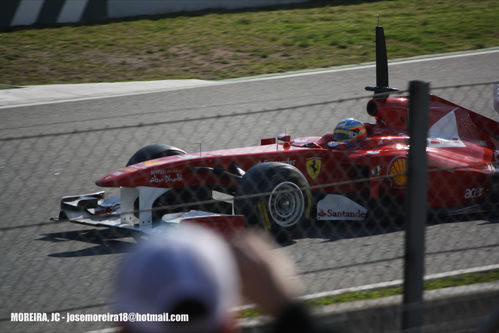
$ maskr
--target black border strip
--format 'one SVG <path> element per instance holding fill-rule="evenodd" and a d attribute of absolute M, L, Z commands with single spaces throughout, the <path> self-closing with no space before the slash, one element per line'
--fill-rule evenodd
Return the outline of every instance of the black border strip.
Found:
<path fill-rule="evenodd" d="M 3 27 L 7 27 L 11 26 L 13 19 L 22 0 L 1 0 L 2 4 L 0 6 L 0 26 Z"/>
<path fill-rule="evenodd" d="M 64 5 L 67 0 L 45 0 L 38 16 L 36 23 L 41 24 L 56 24 L 58 20 L 60 14 Z"/>

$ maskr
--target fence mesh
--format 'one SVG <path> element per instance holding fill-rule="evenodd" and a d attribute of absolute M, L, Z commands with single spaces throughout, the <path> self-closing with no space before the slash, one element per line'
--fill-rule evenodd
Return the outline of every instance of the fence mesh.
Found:
<path fill-rule="evenodd" d="M 292 139 L 313 136 L 315 141 L 332 130 L 340 120 L 352 117 L 364 122 L 376 123 L 366 112 L 366 106 L 372 96 L 265 110 L 240 110 L 222 115 L 211 111 L 204 114 L 193 110 L 170 113 L 138 114 L 115 120 L 113 126 L 99 127 L 102 117 L 88 120 L 83 124 L 62 118 L 44 126 L 43 134 L 35 124 L 1 129 L 0 134 L 0 178 L 4 188 L 0 193 L 2 224 L 0 228 L 1 266 L 0 326 L 2 331 L 67 331 L 69 327 L 85 330 L 107 327 L 111 323 L 11 323 L 11 314 L 37 312 L 105 313 L 109 311 L 114 272 L 121 257 L 135 245 L 131 232 L 48 220 L 58 214 L 60 196 L 98 192 L 95 181 L 110 172 L 123 168 L 136 151 L 152 143 L 163 143 L 185 150 L 188 155 L 205 154 L 212 150 L 260 145 L 260 138 L 272 138 L 281 133 L 290 134 Z M 266 163 L 267 167 L 253 173 L 244 190 L 232 185 L 248 177 L 250 167 L 266 161 L 258 159 L 240 163 L 246 173 L 238 175 L 235 169 L 227 171 L 238 176 L 225 181 L 228 185 L 206 194 L 198 187 L 192 187 L 198 195 L 174 194 L 190 202 L 220 199 L 234 204 L 232 195 L 236 195 L 235 211 L 246 215 L 247 223 L 264 225 L 258 212 L 258 202 L 251 199 L 251 195 L 263 192 L 265 200 L 274 210 L 267 213 L 272 218 L 279 215 L 283 225 L 292 220 L 287 214 L 297 213 L 290 206 L 295 205 L 311 212 L 310 219 L 304 214 L 293 230 L 277 225 L 274 232 L 282 247 L 275 251 L 284 251 L 291 257 L 307 294 L 319 293 L 375 284 L 396 285 L 403 277 L 404 253 L 404 201 L 383 191 L 374 202 L 370 195 L 370 179 L 392 185 L 405 180 L 403 164 L 400 172 L 379 172 L 375 163 L 352 168 L 354 157 L 336 152 L 332 160 L 325 157 L 338 147 L 330 147 L 325 140 L 320 155 L 305 153 L 288 158 L 268 159 L 301 167 L 301 176 L 285 164 Z M 425 252 L 425 274 L 429 276 L 487 266 L 497 269 L 499 237 L 496 196 L 488 195 L 490 189 L 484 170 L 478 179 L 465 175 L 462 179 L 467 182 L 462 191 L 476 202 L 488 201 L 485 209 L 455 214 L 432 214 L 427 222 Z M 496 121 L 499 117 L 493 110 L 491 83 L 431 89 L 432 93 Z M 344 196 L 350 219 L 321 220 L 321 207 L 331 208 L 325 192 Z M 451 194 L 445 188 L 456 188 L 455 168 L 430 179 L 437 183 L 444 203 Z M 488 148 L 488 169 L 498 168 L 498 124 L 493 122 L 495 136 L 481 145 Z M 370 327 L 376 331 L 398 330 L 400 323 L 378 320 L 376 325 Z M 151 208 L 165 214 L 169 205 L 182 203 L 171 199 Z M 200 179 L 222 177 L 212 170 L 201 170 L 195 175 Z M 473 313 L 476 309 L 463 304 L 457 311 Z M 483 317 L 463 323 L 463 327 L 476 326 Z M 442 306 L 442 320 L 427 323 L 428 328 L 445 323 Z M 368 212 L 365 220 L 349 214 L 364 212 L 364 206 Z M 120 195 L 119 188 L 105 188 L 110 195 Z M 380 152 L 373 148 L 369 152 L 371 158 Z M 276 190 L 277 185 L 283 182 L 288 185 Z M 320 166 L 307 160 L 321 160 Z M 405 91 L 391 96 L 406 96 Z M 406 191 L 401 185 L 397 193 Z"/>

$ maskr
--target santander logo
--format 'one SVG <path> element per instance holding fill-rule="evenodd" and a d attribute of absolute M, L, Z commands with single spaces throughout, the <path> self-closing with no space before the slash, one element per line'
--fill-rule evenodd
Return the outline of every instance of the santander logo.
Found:
<path fill-rule="evenodd" d="M 335 211 L 331 209 L 328 209 L 324 216 L 333 217 L 355 218 L 359 218 L 363 219 L 368 215 L 364 212 L 362 212 L 359 210 L 355 211 L 357 212 L 349 211 Z"/>
<path fill-rule="evenodd" d="M 350 199 L 344 196 L 340 195 L 333 194 L 329 194 L 323 199 L 318 202 L 317 207 L 317 220 L 344 220 L 361 221 L 365 219 L 367 215 L 367 209 Z"/>

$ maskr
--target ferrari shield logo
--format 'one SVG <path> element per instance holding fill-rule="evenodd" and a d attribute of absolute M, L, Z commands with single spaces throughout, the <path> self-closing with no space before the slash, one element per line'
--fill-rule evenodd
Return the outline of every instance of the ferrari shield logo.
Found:
<path fill-rule="evenodd" d="M 307 159 L 306 164 L 307 173 L 312 180 L 316 179 L 320 173 L 321 169 L 321 159 L 317 157 L 315 157 Z"/>

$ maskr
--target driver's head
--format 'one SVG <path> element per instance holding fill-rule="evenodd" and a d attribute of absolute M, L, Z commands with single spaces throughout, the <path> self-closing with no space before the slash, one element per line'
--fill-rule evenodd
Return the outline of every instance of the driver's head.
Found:
<path fill-rule="evenodd" d="M 351 118 L 347 118 L 339 122 L 335 128 L 333 136 L 333 140 L 337 142 L 349 142 L 363 138 L 367 136 L 367 131 L 365 125 L 361 122 L 355 119 Z"/>

